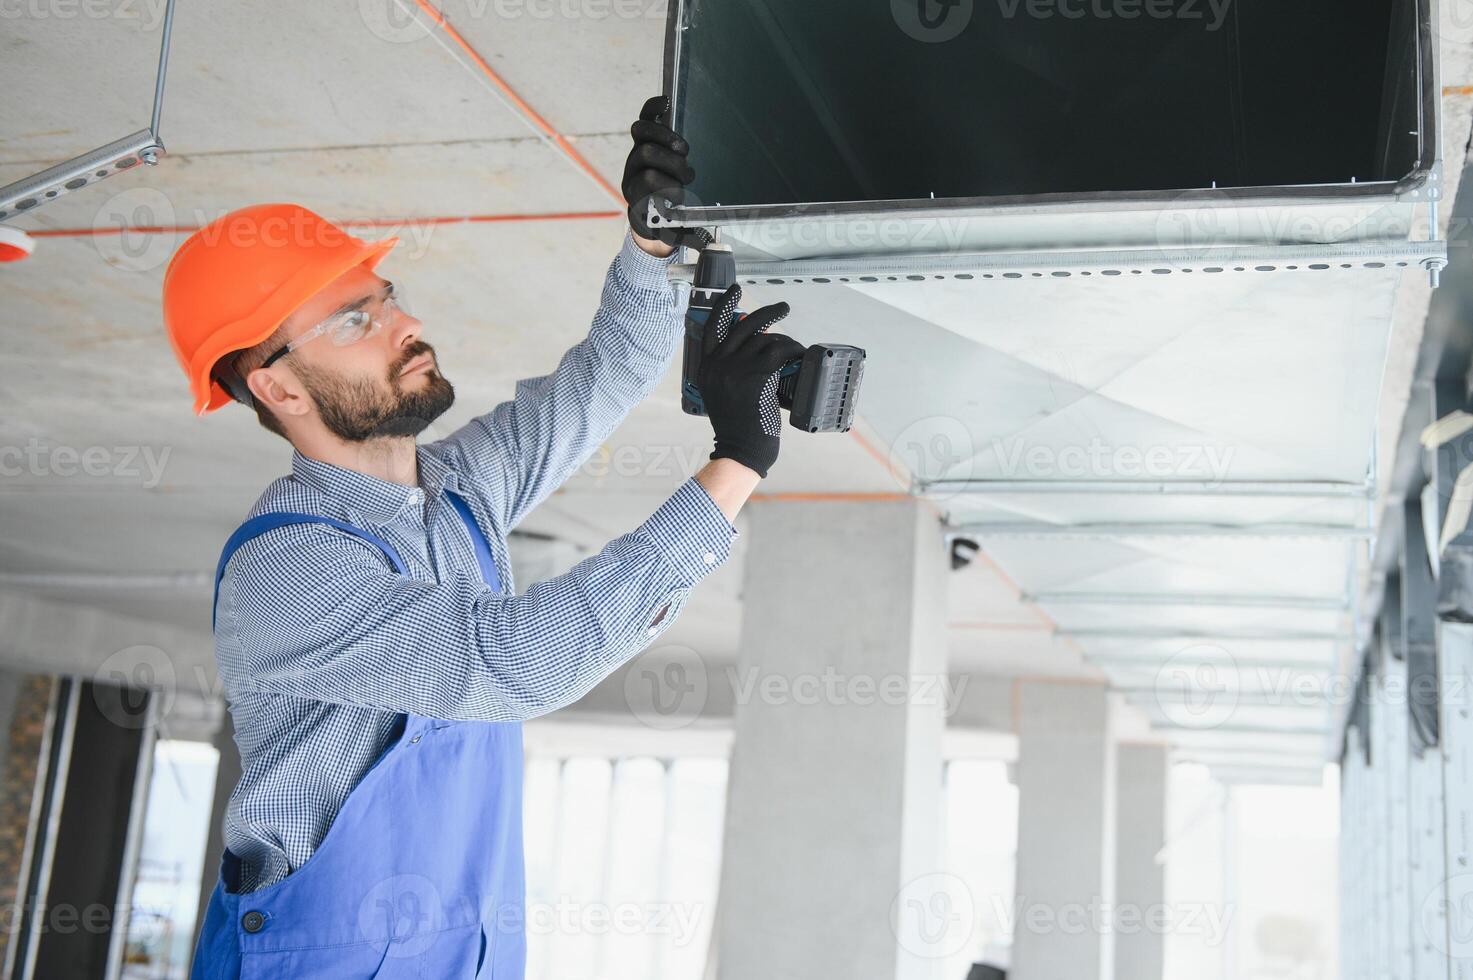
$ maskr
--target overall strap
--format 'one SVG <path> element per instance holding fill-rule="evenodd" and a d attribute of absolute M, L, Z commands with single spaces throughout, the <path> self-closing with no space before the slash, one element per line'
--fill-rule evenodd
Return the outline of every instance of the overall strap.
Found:
<path fill-rule="evenodd" d="M 489 543 L 476 521 L 467 502 L 456 493 L 446 490 L 445 495 L 460 516 L 470 535 L 483 581 L 495 592 L 501 592 L 499 573 L 495 564 Z"/>
<path fill-rule="evenodd" d="M 218 590 L 229 560 L 240 547 L 250 540 L 269 531 L 282 527 L 300 524 L 325 524 L 368 542 L 376 547 L 386 556 L 397 573 L 402 575 L 407 573 L 407 567 L 393 546 L 383 539 L 369 532 L 337 520 L 317 515 L 288 512 L 269 512 L 249 519 L 234 532 L 225 544 L 217 566 L 214 583 L 214 598 L 212 602 L 212 629 L 214 625 L 215 610 L 218 600 Z"/>
<path fill-rule="evenodd" d="M 212 607 L 212 629 L 219 587 L 229 560 L 240 547 L 253 538 L 280 527 L 301 524 L 325 524 L 372 544 L 385 555 L 397 573 L 407 575 L 407 566 L 392 545 L 381 537 L 347 523 L 323 516 L 289 512 L 268 512 L 249 519 L 234 532 L 225 544 L 216 569 Z M 466 501 L 457 494 L 446 491 L 446 496 L 467 528 L 483 580 L 493 591 L 501 592 L 500 578 L 489 543 L 476 521 Z"/>

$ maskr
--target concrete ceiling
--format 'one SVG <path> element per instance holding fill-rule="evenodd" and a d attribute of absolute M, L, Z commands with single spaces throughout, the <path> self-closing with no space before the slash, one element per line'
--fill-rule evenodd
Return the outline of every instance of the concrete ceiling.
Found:
<path fill-rule="evenodd" d="M 585 333 L 604 271 L 625 228 L 618 204 L 498 94 L 441 29 L 390 0 L 282 5 L 179 2 L 162 132 L 169 153 L 159 166 L 116 177 L 17 220 L 18 227 L 47 232 L 31 260 L 1 270 L 0 445 L 36 454 L 38 466 L 0 477 L 0 588 L 175 628 L 207 647 L 207 590 L 199 586 L 225 537 L 265 485 L 287 467 L 288 448 L 237 408 L 198 420 L 161 328 L 158 297 L 164 265 L 187 230 L 235 207 L 272 200 L 295 200 L 336 219 L 377 222 L 365 235 L 399 234 L 403 241 L 381 270 L 403 284 L 460 397 L 432 437 L 509 395 L 516 379 L 546 372 Z M 1103 301 L 1138 311 L 1166 297 L 1175 316 L 1140 317 L 1132 333 L 1079 343 L 1078 322 L 1028 319 L 1056 283 L 986 294 L 997 315 L 982 323 L 951 293 L 792 289 L 790 329 L 801 341 L 854 340 L 872 351 L 861 424 L 851 436 L 792 437 L 764 492 L 893 493 L 908 486 L 908 427 L 922 416 L 966 419 L 975 476 L 996 475 L 999 442 L 1024 429 L 1054 447 L 1133 426 L 1135 445 L 1228 444 L 1236 478 L 1358 480 L 1372 461 L 1372 432 L 1398 431 L 1427 294 L 1417 275 L 1374 289 L 1375 275 L 1328 272 L 1324 300 L 1291 338 L 1304 347 L 1267 378 L 1253 358 L 1275 296 L 1263 280 L 1223 277 L 1209 298 L 1180 275 Z M 1030 594 L 1084 587 L 1107 593 L 1187 580 L 1208 592 L 1242 587 L 1213 577 L 1233 556 L 1234 542 L 1126 542 L 1083 553 L 1070 539 L 1001 537 L 950 583 L 952 669 L 999 675 L 1104 678 L 1070 631 L 1140 625 L 1117 607 L 1032 599 Z M 610 183 L 618 181 L 631 117 L 659 86 L 664 4 L 454 1 L 440 7 L 469 45 Z M 0 185 L 147 125 L 164 0 L 143 0 L 104 17 L 44 15 L 10 19 L 0 43 L 0 84 L 9 95 L 0 133 Z M 707 424 L 679 412 L 674 372 L 585 468 L 523 525 L 570 543 L 569 559 L 630 529 L 706 457 Z M 1131 521 L 1139 500 L 1025 495 L 939 499 L 936 510 L 958 524 Z M 1251 554 L 1271 591 L 1330 601 L 1352 592 L 1345 541 L 1279 542 Z M 742 552 L 707 583 L 666 639 L 728 661 L 737 643 Z M 1462 170 L 1470 115 L 1467 37 L 1444 37 L 1445 153 L 1452 174 Z M 1241 521 L 1346 524 L 1365 517 L 1364 503 L 1237 501 Z M 1153 621 L 1168 629 L 1213 633 L 1235 625 L 1232 609 L 1200 609 Z M 1316 365 L 1312 386 L 1290 407 L 1261 396 L 1302 384 L 1303 364 L 1332 337 L 1346 359 Z M 929 361 L 974 381 L 961 406 L 943 388 L 917 389 Z M 1149 503 L 1153 519 L 1186 522 L 1202 517 L 1191 500 Z M 1203 329 L 1187 315 L 1193 310 L 1230 311 L 1230 330 Z M 94 452 L 96 475 L 78 474 L 66 451 Z M 1204 365 L 1243 384 L 1202 386 Z M 1221 404 L 1198 398 L 1208 388 L 1234 398 Z M 170 588 L 147 576 L 184 576 Z M 186 231 L 112 232 L 142 226 Z"/>
<path fill-rule="evenodd" d="M 158 299 L 164 265 L 189 230 L 235 207 L 272 200 L 299 201 L 334 219 L 380 221 L 365 237 L 398 234 L 403 242 L 380 269 L 403 285 L 458 392 L 458 406 L 428 434 L 440 435 L 510 394 L 516 379 L 545 373 L 586 331 L 604 273 L 626 227 L 617 204 L 488 87 L 482 74 L 420 14 L 415 21 L 390 0 L 283 7 L 252 2 L 220 6 L 178 3 L 162 132 L 169 154 L 158 167 L 120 175 L 14 222 L 47 233 L 31 260 L 3 269 L 5 368 L 0 374 L 0 444 L 29 452 L 23 470 L 0 479 L 0 588 L 196 632 L 207 647 L 207 575 L 221 542 L 261 491 L 289 462 L 289 448 L 233 407 L 203 420 L 192 417 L 187 387 L 162 333 Z M 641 2 L 635 16 L 598 15 L 598 3 L 549 18 L 543 5 L 464 3 L 440 8 L 481 57 L 613 184 L 628 148 L 627 126 L 647 97 L 659 90 L 664 7 Z M 164 5 L 141 0 L 134 17 L 26 17 L 10 21 L 0 44 L 0 83 L 10 95 L 0 134 L 0 185 L 147 125 Z M 707 424 L 680 413 L 674 371 L 580 472 L 522 526 L 572 543 L 568 561 L 638 524 L 710 451 Z M 958 669 L 1099 675 L 1050 634 L 995 569 L 982 561 L 953 578 L 960 627 L 952 636 Z M 902 484 L 859 438 L 795 434 L 763 492 L 894 493 Z M 666 639 L 722 661 L 733 658 L 740 619 L 741 546 L 735 558 L 703 587 Z M 799 339 L 819 340 L 823 323 L 799 302 L 789 325 Z M 90 476 L 65 453 L 92 448 L 98 461 Z M 93 235 L 142 225 L 181 231 Z M 567 220 L 515 220 L 584 213 L 609 215 Z M 464 215 L 512 220 L 438 223 Z"/>

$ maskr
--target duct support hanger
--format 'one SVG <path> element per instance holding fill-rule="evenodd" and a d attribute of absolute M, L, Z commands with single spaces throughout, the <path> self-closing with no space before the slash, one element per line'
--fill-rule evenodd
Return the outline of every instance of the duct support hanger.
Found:
<path fill-rule="evenodd" d="M 168 0 L 162 30 L 162 37 L 151 117 L 149 127 L 0 188 L 0 221 L 30 212 L 66 194 L 142 164 L 153 166 L 166 153 L 159 131 L 175 1 Z"/>

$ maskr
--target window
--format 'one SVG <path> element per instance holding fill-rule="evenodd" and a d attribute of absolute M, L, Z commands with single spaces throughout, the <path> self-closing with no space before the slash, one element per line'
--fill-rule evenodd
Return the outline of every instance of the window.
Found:
<path fill-rule="evenodd" d="M 123 972 L 124 980 L 186 980 L 192 953 L 207 840 L 219 752 L 209 743 L 160 739 L 155 745 L 142 845 L 129 913 Z"/>
<path fill-rule="evenodd" d="M 659 759 L 650 757 L 532 756 L 527 761 L 524 798 L 527 889 L 528 980 L 699 980 L 705 970 L 717 892 L 727 768 L 724 758 Z"/>

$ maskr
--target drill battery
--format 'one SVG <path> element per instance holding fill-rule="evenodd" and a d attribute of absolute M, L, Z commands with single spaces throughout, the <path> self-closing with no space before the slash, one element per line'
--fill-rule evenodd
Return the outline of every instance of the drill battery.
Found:
<path fill-rule="evenodd" d="M 788 409 L 790 424 L 807 432 L 843 432 L 851 429 L 866 353 L 856 346 L 837 344 L 813 344 L 802 356 L 784 365 L 779 372 L 778 397 L 780 407 Z M 682 373 L 682 409 L 690 415 L 706 414 L 695 380 L 700 364 L 704 331 L 712 312 L 726 290 L 736 282 L 735 260 L 729 246 L 713 242 L 701 250 L 696 266 L 686 320 Z"/>

